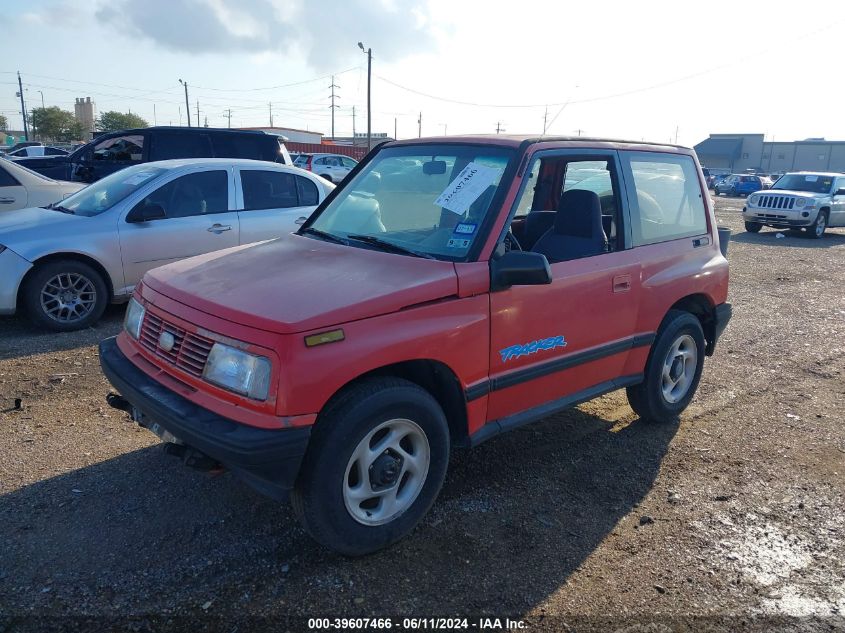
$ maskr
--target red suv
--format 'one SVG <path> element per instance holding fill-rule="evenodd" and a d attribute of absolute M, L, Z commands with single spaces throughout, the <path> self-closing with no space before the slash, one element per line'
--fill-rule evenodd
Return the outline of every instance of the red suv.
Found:
<path fill-rule="evenodd" d="M 643 419 L 674 420 L 693 399 L 704 363 L 729 320 L 728 263 L 722 253 L 706 186 L 694 152 L 681 147 L 595 140 L 493 136 L 392 141 L 374 150 L 293 235 L 187 259 L 146 273 L 127 310 L 124 333 L 100 343 L 101 366 L 138 422 L 167 441 L 168 450 L 195 466 L 224 465 L 257 489 L 280 500 L 290 493 L 294 509 L 311 536 L 326 545 L 351 556 L 374 551 L 406 536 L 431 507 L 443 483 L 451 447 L 470 446 L 615 389 L 626 388 L 630 405 Z"/>

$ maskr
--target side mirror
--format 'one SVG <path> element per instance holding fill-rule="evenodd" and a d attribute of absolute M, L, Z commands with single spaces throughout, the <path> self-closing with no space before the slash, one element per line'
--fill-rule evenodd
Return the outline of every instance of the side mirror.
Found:
<path fill-rule="evenodd" d="M 539 253 L 523 251 L 509 251 L 498 257 L 491 260 L 491 289 L 496 290 L 505 289 L 514 285 L 535 285 L 550 284 L 552 280 L 550 266 L 546 257 Z"/>
<path fill-rule="evenodd" d="M 135 207 L 127 214 L 126 221 L 129 223 L 139 223 L 166 218 L 166 212 L 159 204 L 150 204 L 148 205 L 139 205 Z"/>

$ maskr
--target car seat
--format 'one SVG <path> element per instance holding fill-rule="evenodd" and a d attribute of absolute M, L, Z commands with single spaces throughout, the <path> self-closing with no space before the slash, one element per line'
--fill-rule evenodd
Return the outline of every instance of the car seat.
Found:
<path fill-rule="evenodd" d="M 601 207 L 598 195 L 590 191 L 573 189 L 563 193 L 551 228 L 543 234 L 531 250 L 545 255 L 550 262 L 565 261 L 600 254 L 607 251 L 607 239 L 603 229 Z"/>

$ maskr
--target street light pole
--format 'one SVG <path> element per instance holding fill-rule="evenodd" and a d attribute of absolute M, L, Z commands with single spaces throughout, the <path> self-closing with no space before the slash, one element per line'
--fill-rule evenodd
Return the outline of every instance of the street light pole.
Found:
<path fill-rule="evenodd" d="M 365 49 L 361 41 L 358 44 L 359 48 L 367 54 L 368 60 L 368 71 L 367 94 L 367 142 L 368 152 L 372 149 L 371 111 L 371 78 L 372 56 L 372 49 L 370 48 Z"/>
<path fill-rule="evenodd" d="M 28 126 L 26 109 L 23 90 L 21 77 L 19 71 L 17 74 L 19 86 L 19 94 L 21 105 L 21 112 L 24 126 L 24 130 L 25 140 L 29 141 L 29 133 Z"/>
<path fill-rule="evenodd" d="M 184 87 L 185 95 L 186 111 L 187 117 L 188 127 L 191 127 L 191 119 L 189 102 L 188 95 L 188 83 L 179 78 L 180 85 L 181 83 Z"/>

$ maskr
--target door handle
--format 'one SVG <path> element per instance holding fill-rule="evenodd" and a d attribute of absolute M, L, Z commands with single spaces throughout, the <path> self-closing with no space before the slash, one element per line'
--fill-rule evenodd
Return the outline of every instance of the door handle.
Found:
<path fill-rule="evenodd" d="M 232 227 L 229 225 L 224 225 L 216 223 L 207 229 L 207 231 L 217 234 L 219 234 L 225 231 L 229 231 Z"/>
<path fill-rule="evenodd" d="M 15 202 L 15 198 L 2 197 L 4 198 L 0 198 L 0 204 L 11 204 Z"/>
<path fill-rule="evenodd" d="M 614 293 L 628 292 L 631 288 L 631 278 L 630 274 L 626 274 L 613 277 L 612 288 Z"/>
<path fill-rule="evenodd" d="M 295 224 L 298 225 L 302 225 L 308 219 L 304 216 L 301 216 L 295 220 Z"/>

